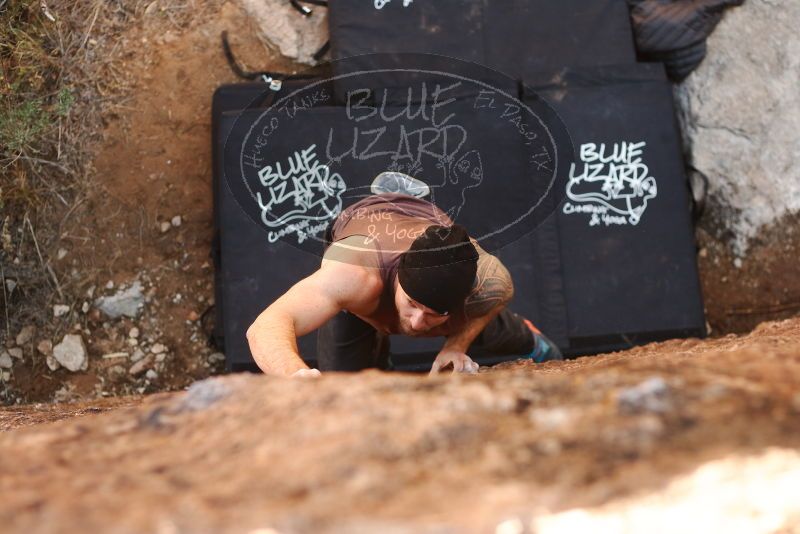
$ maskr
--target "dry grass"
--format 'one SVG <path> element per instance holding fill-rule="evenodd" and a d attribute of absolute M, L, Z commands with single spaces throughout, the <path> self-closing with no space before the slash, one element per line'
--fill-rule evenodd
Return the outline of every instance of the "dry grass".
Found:
<path fill-rule="evenodd" d="M 143 51 L 130 46 L 125 36 L 145 23 L 175 29 L 185 26 L 215 2 L 204 3 L 194 0 L 0 0 L 0 304 L 0 347 L 25 324 L 45 324 L 51 317 L 53 304 L 75 302 L 74 285 L 60 279 L 52 264 L 65 223 L 75 215 L 92 185 L 92 152 L 100 138 L 104 122 L 121 113 L 131 96 L 132 81 L 125 64 Z M 4 383 L 0 379 L 0 402 L 9 400 Z"/>

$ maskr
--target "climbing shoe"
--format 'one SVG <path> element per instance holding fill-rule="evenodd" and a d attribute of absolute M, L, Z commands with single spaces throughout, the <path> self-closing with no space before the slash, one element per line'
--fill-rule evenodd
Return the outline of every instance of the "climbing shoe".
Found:
<path fill-rule="evenodd" d="M 530 354 L 523 356 L 524 359 L 530 359 L 537 363 L 541 363 L 547 361 L 559 361 L 564 359 L 562 354 L 556 344 L 539 331 L 529 320 L 524 319 L 524 322 L 533 334 L 534 340 L 534 347 Z"/>

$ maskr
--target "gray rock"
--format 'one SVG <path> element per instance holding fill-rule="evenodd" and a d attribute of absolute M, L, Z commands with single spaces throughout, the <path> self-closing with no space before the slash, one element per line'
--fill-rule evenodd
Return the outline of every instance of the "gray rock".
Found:
<path fill-rule="evenodd" d="M 53 308 L 53 313 L 55 318 L 61 317 L 65 315 L 70 311 L 70 307 L 66 305 L 60 304 L 58 305 L 54 305 Z"/>
<path fill-rule="evenodd" d="M 155 370 L 151 369 L 150 369 L 146 371 L 145 376 L 148 380 L 153 381 L 157 379 L 158 378 L 158 374 Z"/>
<path fill-rule="evenodd" d="M 182 220 L 181 216 L 177 215 L 171 219 L 171 224 L 173 227 L 177 227 L 181 226 L 182 222 Z"/>
<path fill-rule="evenodd" d="M 5 369 L 11 369 L 13 366 L 13 360 L 10 354 L 6 351 L 2 351 L 0 354 L 0 368 Z"/>
<path fill-rule="evenodd" d="M 143 358 L 144 358 L 145 354 L 144 354 L 143 350 L 136 348 L 130 358 L 132 362 L 137 362 Z"/>
<path fill-rule="evenodd" d="M 88 360 L 86 348 L 83 340 L 81 336 L 76 334 L 69 334 L 64 336 L 63 340 L 53 348 L 53 358 L 62 366 L 72 372 L 85 371 L 88 367 Z"/>
<path fill-rule="evenodd" d="M 138 339 L 140 334 L 140 330 L 136 327 L 132 327 L 129 331 L 128 336 L 133 339 Z"/>
<path fill-rule="evenodd" d="M 15 341 L 18 346 L 22 346 L 26 344 L 31 341 L 35 333 L 35 326 L 31 325 L 26 325 L 28 326 L 23 327 L 17 335 Z"/>
<path fill-rule="evenodd" d="M 164 345 L 160 343 L 156 343 L 151 347 L 150 351 L 154 354 L 158 354 L 163 353 L 167 351 L 167 347 Z"/>
<path fill-rule="evenodd" d="M 627 414 L 637 414 L 647 412 L 663 413 L 669 411 L 672 407 L 670 386 L 660 377 L 653 377 L 633 387 L 627 388 L 620 391 L 617 396 L 617 405 L 620 413 Z"/>
<path fill-rule="evenodd" d="M 23 349 L 19 347 L 16 347 L 8 349 L 8 354 L 12 357 L 18 359 L 22 359 L 23 357 Z"/>
<path fill-rule="evenodd" d="M 252 19 L 260 31 L 259 37 L 278 49 L 282 55 L 302 63 L 312 65 L 316 63 L 313 57 L 314 53 L 328 40 L 327 9 L 313 7 L 313 14 L 308 17 L 299 16 L 289 3 L 282 0 L 237 0 L 237 2 Z"/>
<path fill-rule="evenodd" d="M 124 315 L 131 318 L 137 317 L 144 303 L 144 297 L 141 284 L 137 279 L 129 288 L 122 290 L 111 296 L 101 297 L 95 300 L 95 306 L 111 318 L 118 318 Z"/>
<path fill-rule="evenodd" d="M 702 64 L 676 89 L 684 137 L 693 165 L 708 176 L 710 209 L 716 209 L 726 230 L 732 230 L 734 250 L 742 256 L 761 227 L 777 221 L 786 214 L 800 211 L 800 112 L 800 94 L 797 75 L 800 69 L 800 3 L 795 0 L 746 1 L 742 6 L 729 10 L 708 41 L 708 54 Z"/>

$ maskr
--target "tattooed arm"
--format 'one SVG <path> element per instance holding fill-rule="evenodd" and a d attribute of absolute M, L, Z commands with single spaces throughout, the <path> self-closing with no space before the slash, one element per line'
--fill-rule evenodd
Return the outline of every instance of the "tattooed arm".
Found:
<path fill-rule="evenodd" d="M 482 250 L 475 244 L 479 252 L 479 257 L 476 278 L 471 292 L 465 302 L 465 309 L 466 321 L 459 330 L 450 334 L 432 367 L 431 374 L 437 373 L 440 368 L 452 363 L 455 371 L 464 371 L 471 372 L 470 367 L 474 366 L 473 372 L 478 367 L 466 355 L 466 351 L 473 341 L 493 318 L 506 306 L 513 296 L 514 291 L 511 277 L 508 271 L 498 259 Z"/>

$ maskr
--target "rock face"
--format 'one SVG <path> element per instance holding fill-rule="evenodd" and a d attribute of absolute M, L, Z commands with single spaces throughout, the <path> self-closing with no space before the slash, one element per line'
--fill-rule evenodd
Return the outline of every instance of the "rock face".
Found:
<path fill-rule="evenodd" d="M 302 63 L 312 65 L 317 62 L 312 57 L 328 39 L 327 19 L 327 9 L 308 5 L 313 11 L 312 15 L 308 17 L 303 16 L 291 6 L 288 1 L 280 0 L 237 0 L 238 4 L 245 10 L 259 28 L 261 38 L 279 49 L 281 54 Z"/>
<path fill-rule="evenodd" d="M 684 135 L 692 164 L 710 178 L 709 201 L 726 227 L 733 232 L 734 251 L 741 255 L 745 253 L 750 239 L 764 226 L 776 221 L 784 214 L 800 212 L 800 120 L 800 5 L 796 0 L 747 0 L 742 6 L 729 10 L 708 41 L 708 55 L 698 69 L 676 89 Z"/>
<path fill-rule="evenodd" d="M 800 318 L 763 325 L 748 337 L 670 341 L 603 356 L 537 365 L 528 360 L 503 365 L 474 375 L 433 377 L 372 371 L 357 374 L 333 373 L 302 380 L 255 375 L 233 375 L 196 382 L 185 392 L 155 395 L 130 408 L 0 433 L 0 456 L 14 460 L 0 463 L 0 524 L 5 532 L 323 533 L 455 533 L 648 532 L 654 529 L 673 532 L 795 532 L 800 500 L 796 487 L 800 463 Z M 0 412 L 0 430 L 24 411 L 12 406 Z M 75 414 L 76 408 L 66 404 L 64 418 Z"/>
<path fill-rule="evenodd" d="M 60 365 L 73 372 L 84 371 L 88 368 L 88 360 L 86 348 L 81 335 L 69 334 L 63 337 L 62 342 L 53 347 L 53 357 Z"/>

